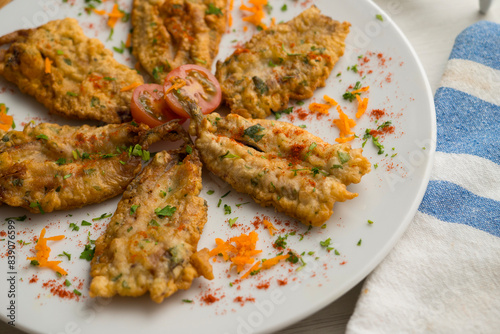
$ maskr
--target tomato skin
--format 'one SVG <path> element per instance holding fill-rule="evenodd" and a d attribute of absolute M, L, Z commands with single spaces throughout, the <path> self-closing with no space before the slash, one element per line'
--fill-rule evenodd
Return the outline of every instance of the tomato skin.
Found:
<path fill-rule="evenodd" d="M 174 119 L 182 119 L 180 116 L 172 112 L 165 101 L 163 91 L 163 86 L 155 84 L 145 84 L 135 88 L 131 103 L 131 114 L 135 121 L 146 124 L 152 128 L 160 125 Z M 181 122 L 182 124 L 185 120 L 185 117 Z"/>
<path fill-rule="evenodd" d="M 213 111 L 219 106 L 222 97 L 220 85 L 214 75 L 208 70 L 202 66 L 187 64 L 189 65 L 183 65 L 171 71 L 165 79 L 164 88 L 166 102 L 173 112 L 182 117 L 189 118 L 190 116 L 184 109 L 178 99 L 184 97 L 195 100 L 200 107 L 203 114 L 207 114 Z M 172 88 L 175 82 L 180 82 L 184 84 L 177 89 Z"/>

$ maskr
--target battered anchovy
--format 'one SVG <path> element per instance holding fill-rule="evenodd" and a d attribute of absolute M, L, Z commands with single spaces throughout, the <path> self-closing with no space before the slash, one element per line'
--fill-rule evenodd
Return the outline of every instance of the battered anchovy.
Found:
<path fill-rule="evenodd" d="M 325 82 L 338 59 L 343 55 L 345 46 L 344 41 L 349 31 L 350 24 L 347 22 L 341 23 L 321 14 L 317 7 L 313 6 L 288 22 L 271 27 L 255 35 L 243 47 L 238 49 L 223 62 L 218 62 L 216 76 L 221 85 L 223 97 L 233 112 L 248 118 L 264 118 L 270 115 L 272 111 L 278 111 L 287 107 L 289 98 L 301 100 L 312 97 L 315 89 L 324 86 Z"/>
<path fill-rule="evenodd" d="M 8 50 L 0 50 L 0 75 L 17 85 L 22 92 L 33 96 L 52 113 L 71 118 L 96 120 L 108 123 L 118 123 L 131 120 L 130 105 L 133 90 L 121 91 L 122 89 L 135 83 L 144 83 L 143 78 L 135 71 L 119 63 L 114 59 L 111 51 L 106 49 L 99 40 L 86 37 L 75 19 L 68 18 L 61 20 L 52 21 L 35 29 L 17 31 L 0 38 L 0 45 L 11 44 Z"/>
<path fill-rule="evenodd" d="M 207 219 L 207 206 L 204 200 L 198 196 L 202 188 L 201 177 L 201 164 L 198 152 L 193 145 L 186 144 L 182 149 L 171 152 L 164 151 L 157 153 L 151 163 L 131 182 L 118 205 L 117 209 L 108 226 L 105 234 L 97 239 L 94 257 L 92 261 L 91 274 L 93 278 L 90 287 L 90 297 L 110 297 L 118 294 L 124 296 L 139 296 L 149 292 L 151 299 L 159 303 L 179 289 L 188 289 L 195 278 L 201 275 L 208 279 L 213 279 L 212 268 L 209 262 L 208 248 L 196 251 L 199 238 Z"/>
<path fill-rule="evenodd" d="M 210 69 L 212 63 L 218 52 L 219 44 L 226 25 L 226 14 L 227 0 L 134 0 L 132 14 L 133 36 L 132 34 L 133 53 L 144 69 L 152 75 L 157 82 L 162 84 L 168 72 L 177 67 L 186 64 L 196 64 Z"/>
<path fill-rule="evenodd" d="M 141 169 L 141 160 L 149 160 L 148 146 L 159 139 L 162 132 L 169 131 L 169 125 L 149 130 L 147 126 L 128 123 L 95 127 L 85 125 L 80 127 L 61 126 L 56 124 L 43 123 L 36 126 L 29 124 L 21 131 L 12 131 L 0 134 L 0 202 L 12 206 L 24 207 L 34 213 L 73 209 L 100 202 L 122 193 L 128 185 Z"/>
<path fill-rule="evenodd" d="M 258 120 L 246 119 L 233 113 L 224 118 L 214 112 L 204 118 L 194 104 L 190 104 L 191 114 L 194 118 L 190 131 L 198 136 L 195 143 L 201 155 L 204 165 L 212 172 L 227 182 L 238 191 L 249 194 L 255 201 L 263 206 L 274 206 L 277 210 L 297 219 L 307 225 L 319 226 L 325 223 L 333 213 L 333 206 L 336 201 L 342 202 L 358 195 L 345 189 L 348 184 L 360 182 L 362 176 L 370 172 L 370 162 L 362 156 L 362 149 L 351 149 L 349 144 L 330 144 L 302 129 L 289 123 L 267 120 Z"/>

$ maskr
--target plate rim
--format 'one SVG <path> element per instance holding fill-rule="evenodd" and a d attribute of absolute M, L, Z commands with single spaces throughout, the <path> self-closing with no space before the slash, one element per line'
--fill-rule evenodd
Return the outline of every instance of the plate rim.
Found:
<path fill-rule="evenodd" d="M 358 0 L 377 10 L 392 26 L 397 34 L 401 37 L 402 41 L 413 58 L 417 68 L 422 76 L 426 94 L 429 104 L 431 135 L 428 153 L 428 158 L 426 163 L 423 167 L 424 171 L 416 196 L 412 200 L 410 208 L 388 241 L 352 278 L 344 282 L 340 289 L 336 289 L 334 293 L 328 294 L 321 300 L 316 303 L 309 305 L 305 311 L 293 317 L 293 321 L 287 319 L 268 324 L 265 329 L 255 329 L 254 333 L 260 333 L 275 332 L 286 328 L 316 313 L 337 300 L 350 290 L 370 274 L 385 258 L 395 246 L 409 226 L 414 217 L 423 198 L 429 182 L 435 157 L 437 137 L 437 127 L 435 107 L 432 90 L 428 78 L 418 55 L 408 39 L 399 27 L 386 12 L 371 0 Z M 16 322 L 15 328 L 28 333 L 45 333 L 43 332 Z M 0 319 L 7 325 L 9 319 L 2 313 Z M 12 1 L 3 8 L 9 7 L 18 2 Z"/>

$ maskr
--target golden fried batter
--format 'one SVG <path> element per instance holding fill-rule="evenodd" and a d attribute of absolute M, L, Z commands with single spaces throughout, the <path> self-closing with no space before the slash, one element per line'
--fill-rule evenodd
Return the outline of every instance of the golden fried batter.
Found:
<path fill-rule="evenodd" d="M 185 145 L 181 150 L 168 153 L 164 151 L 156 154 L 152 162 L 131 182 L 118 205 L 117 209 L 108 226 L 105 234 L 97 239 L 95 253 L 92 263 L 91 274 L 93 278 L 90 287 L 90 297 L 110 297 L 116 294 L 124 296 L 139 296 L 149 291 L 152 300 L 159 303 L 179 289 L 188 289 L 195 278 L 202 275 L 208 279 L 213 279 L 212 268 L 209 262 L 208 248 L 196 251 L 199 238 L 207 219 L 207 206 L 204 200 L 198 196 L 202 188 L 201 177 L 201 164 L 197 150 L 191 146 Z"/>
<path fill-rule="evenodd" d="M 162 84 L 169 71 L 184 64 L 196 64 L 210 69 L 212 63 L 218 52 L 219 44 L 226 25 L 226 14 L 227 0 L 134 0 L 132 14 L 133 35 L 132 36 L 133 54 L 139 61 L 144 69 L 152 75 L 157 83 Z"/>
<path fill-rule="evenodd" d="M 227 182 L 238 191 L 249 194 L 255 201 L 263 206 L 273 205 L 277 210 L 297 219 L 307 225 L 319 226 L 326 222 L 333 213 L 333 206 L 336 201 L 342 202 L 357 196 L 346 189 L 346 185 L 360 182 L 362 176 L 370 171 L 370 162 L 362 156 L 362 149 L 352 149 L 348 143 L 332 145 L 294 125 L 280 121 L 246 119 L 236 114 L 231 114 L 224 118 L 214 112 L 204 119 L 194 104 L 189 104 L 194 121 L 190 131 L 197 135 L 196 146 L 200 152 L 204 165 L 212 172 Z"/>
<path fill-rule="evenodd" d="M 159 133 L 170 130 L 168 125 L 149 130 L 145 125 L 138 126 L 128 123 L 95 127 L 85 125 L 80 127 L 60 126 L 56 124 L 43 123 L 34 127 L 29 124 L 21 131 L 13 131 L 1 133 L 0 150 L 0 203 L 23 207 L 35 213 L 77 208 L 94 203 L 98 203 L 122 193 L 126 187 L 141 169 L 141 159 L 147 160 L 149 152 L 145 151 L 150 144 L 159 140 Z"/>
<path fill-rule="evenodd" d="M 248 118 L 264 118 L 270 115 L 272 111 L 278 111 L 287 107 L 289 99 L 304 99 L 312 97 L 314 90 L 318 87 L 323 87 L 334 65 L 344 53 L 344 41 L 349 31 L 350 24 L 346 22 L 341 23 L 321 14 L 317 7 L 313 6 L 290 21 L 270 28 L 255 35 L 242 48 L 238 49 L 228 58 L 223 62 L 218 62 L 216 76 L 221 85 L 223 97 L 233 112 Z"/>
<path fill-rule="evenodd" d="M 52 21 L 36 29 L 18 31 L 0 38 L 0 45 L 11 43 L 9 50 L 0 50 L 0 75 L 17 85 L 22 92 L 33 96 L 53 113 L 71 118 L 96 120 L 108 123 L 118 123 L 131 120 L 130 105 L 133 90 L 120 91 L 133 83 L 144 83 L 143 78 L 135 71 L 115 61 L 111 51 L 107 50 L 99 40 L 86 38 L 75 19 L 67 18 L 63 20 Z"/>

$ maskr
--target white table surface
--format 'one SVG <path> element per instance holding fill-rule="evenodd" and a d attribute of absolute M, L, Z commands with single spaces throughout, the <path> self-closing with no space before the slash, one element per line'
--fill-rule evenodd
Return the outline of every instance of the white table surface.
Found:
<path fill-rule="evenodd" d="M 500 23 L 500 0 L 495 0 L 486 15 L 479 14 L 479 0 L 373 0 L 390 15 L 412 44 L 422 63 L 427 74 L 433 93 L 437 88 L 444 68 L 456 36 L 469 25 L 481 20 L 487 20 Z M 355 304 L 362 287 L 362 282 L 336 301 L 317 313 L 277 333 L 280 334 L 320 334 L 327 333 L 331 334 L 344 333 L 348 321 L 354 310 Z M 0 334 L 20 334 L 21 331 L 0 322 Z"/>

